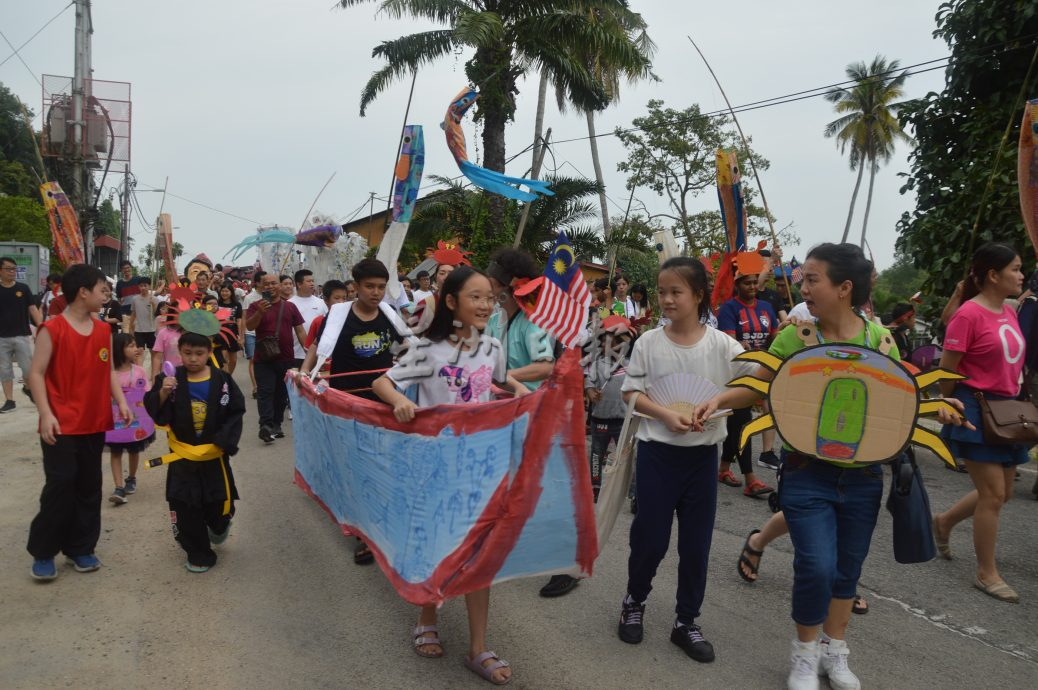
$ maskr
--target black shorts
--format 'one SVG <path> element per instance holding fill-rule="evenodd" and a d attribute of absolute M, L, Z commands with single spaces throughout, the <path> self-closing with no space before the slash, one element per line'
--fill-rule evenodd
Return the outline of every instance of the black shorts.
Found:
<path fill-rule="evenodd" d="M 155 332 L 134 332 L 134 339 L 138 348 L 145 348 L 152 350 L 154 347 L 156 336 Z"/>

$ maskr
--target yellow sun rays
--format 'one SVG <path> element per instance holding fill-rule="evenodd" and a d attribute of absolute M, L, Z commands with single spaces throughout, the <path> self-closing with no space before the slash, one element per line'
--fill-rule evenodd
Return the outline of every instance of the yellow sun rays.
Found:
<path fill-rule="evenodd" d="M 939 435 L 916 424 L 908 441 L 927 448 L 949 465 L 955 467 L 956 463 L 943 439 Z M 748 351 L 737 356 L 735 361 L 753 362 L 777 374 L 784 363 L 782 359 L 764 351 Z M 770 413 L 762 416 L 744 426 L 740 439 L 740 451 L 750 441 L 751 437 L 764 431 L 777 428 L 774 414 Z M 921 391 L 938 382 L 964 380 L 965 376 L 943 369 L 938 369 L 913 377 L 917 388 Z M 918 417 L 938 414 L 942 410 L 954 415 L 960 415 L 959 411 L 944 399 L 934 399 L 921 401 L 916 410 Z M 745 387 L 766 396 L 770 395 L 772 382 L 752 376 L 743 376 L 730 381 L 728 387 Z"/>

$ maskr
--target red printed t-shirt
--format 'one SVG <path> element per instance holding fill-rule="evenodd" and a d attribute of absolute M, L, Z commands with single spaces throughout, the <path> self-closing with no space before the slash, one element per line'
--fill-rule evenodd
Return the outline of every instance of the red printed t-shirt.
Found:
<path fill-rule="evenodd" d="M 316 341 L 318 336 L 321 332 L 323 323 L 325 319 L 325 315 L 318 315 L 312 322 L 308 331 L 306 340 L 304 344 L 304 349 L 309 349 L 312 344 Z"/>
<path fill-rule="evenodd" d="M 1025 342 L 1014 310 L 1004 304 L 1001 315 L 994 313 L 974 301 L 966 301 L 954 314 L 947 328 L 944 344 L 944 350 L 964 353 L 957 370 L 969 379 L 963 383 L 976 390 L 1006 397 L 1018 396 L 1020 376 L 1024 366 Z"/>
<path fill-rule="evenodd" d="M 263 315 L 255 330 L 257 340 L 264 337 L 275 335 L 275 328 L 278 321 L 278 316 L 282 303 L 284 307 L 280 322 L 280 331 L 277 333 L 280 351 L 277 361 L 294 361 L 295 326 L 302 325 L 304 321 L 302 316 L 294 304 L 283 299 L 276 303 L 271 305 Z M 259 302 L 250 305 L 247 315 L 259 311 Z"/>
<path fill-rule="evenodd" d="M 63 315 L 47 320 L 40 328 L 49 332 L 52 343 L 52 355 L 44 377 L 50 408 L 60 424 L 60 435 L 83 435 L 108 431 L 114 427 L 111 399 L 111 329 L 104 323 L 91 319 L 92 331 L 87 337 L 79 334 Z"/>

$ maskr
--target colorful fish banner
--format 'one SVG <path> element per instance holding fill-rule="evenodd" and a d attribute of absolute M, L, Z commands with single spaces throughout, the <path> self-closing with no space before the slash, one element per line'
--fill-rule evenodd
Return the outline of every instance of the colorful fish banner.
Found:
<path fill-rule="evenodd" d="M 1038 106 L 1038 100 L 1030 100 L 1025 106 L 1020 132 L 1018 155 L 1018 183 L 1020 204 L 1024 223 L 1032 245 L 1038 254 L 1038 122 L 1034 112 Z"/>
<path fill-rule="evenodd" d="M 41 196 L 49 219 L 56 258 L 64 267 L 85 262 L 84 244 L 76 213 L 70 201 L 57 182 L 45 182 L 40 187 Z"/>
<path fill-rule="evenodd" d="M 736 275 L 758 274 L 764 271 L 766 267 L 763 259 L 757 251 L 748 251 L 747 238 L 747 215 L 739 165 L 736 151 L 728 151 L 719 148 L 716 153 L 717 183 L 717 190 L 722 219 L 725 228 L 726 250 L 722 256 L 716 275 L 712 297 L 712 303 L 715 309 L 733 296 Z"/>
<path fill-rule="evenodd" d="M 585 445 L 580 352 L 572 349 L 560 359 L 552 376 L 538 390 L 522 397 L 479 404 L 437 406 L 419 410 L 413 423 L 401 424 L 385 405 L 315 385 L 305 377 L 288 376 L 296 460 L 295 482 L 317 501 L 346 534 L 355 534 L 369 544 L 382 570 L 404 600 L 417 605 L 432 605 L 513 578 L 565 572 L 590 577 L 598 549 L 594 509 Z"/>
<path fill-rule="evenodd" d="M 392 302 L 400 302 L 402 287 L 398 279 L 398 260 L 415 207 L 424 167 L 425 152 L 423 128 L 419 125 L 405 125 L 403 132 L 397 164 L 394 172 L 395 180 L 392 201 L 392 221 L 379 246 L 376 258 L 388 268 L 389 280 L 387 284 L 387 294 Z"/>
<path fill-rule="evenodd" d="M 475 88 L 468 86 L 461 90 L 449 105 L 444 120 L 441 125 L 445 132 L 448 147 L 455 159 L 460 170 L 472 184 L 482 189 L 513 199 L 529 202 L 537 199 L 539 195 L 554 195 L 548 182 L 529 179 L 512 177 L 476 165 L 468 161 L 465 136 L 460 123 L 470 107 L 475 103 L 479 96 Z M 529 192 L 518 189 L 520 185 L 528 187 Z"/>

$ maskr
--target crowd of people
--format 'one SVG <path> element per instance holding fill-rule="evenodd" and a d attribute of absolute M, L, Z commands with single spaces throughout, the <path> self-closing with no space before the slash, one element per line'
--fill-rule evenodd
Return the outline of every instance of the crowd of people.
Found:
<path fill-rule="evenodd" d="M 228 538 L 238 496 L 230 461 L 241 441 L 247 398 L 235 378 L 239 352 L 246 358 L 261 443 L 277 444 L 291 418 L 286 373 L 323 377 L 331 388 L 386 404 L 400 424 L 408 424 L 424 406 L 485 403 L 496 394 L 526 395 L 548 379 L 564 347 L 529 319 L 513 292 L 544 270 L 526 251 L 502 247 L 483 270 L 458 263 L 399 277 L 400 296 L 387 294 L 391 276 L 380 261 L 366 258 L 351 268 L 351 281 L 329 280 L 318 286 L 305 267 L 289 275 L 259 270 L 239 281 L 199 254 L 172 286 L 139 275 L 124 261 L 114 282 L 93 266 L 77 265 L 47 278 L 47 290 L 37 296 L 15 277 L 15 260 L 0 257 L 0 373 L 5 401 L 0 413 L 15 411 L 13 363 L 22 370 L 23 391 L 38 411 L 45 482 L 27 540 L 34 579 L 56 579 L 55 557 L 63 552 L 80 573 L 102 567 L 95 551 L 101 525 L 103 451 L 109 448 L 113 505 L 122 506 L 137 489 L 136 474 L 158 428 L 167 436 L 158 457 L 145 462 L 168 465 L 166 492 L 174 537 L 186 554 L 186 570 L 203 574 L 217 563 L 216 547 Z M 762 273 L 735 273 L 733 296 L 711 308 L 711 267 L 699 259 L 676 257 L 661 263 L 654 291 L 619 274 L 593 280 L 585 349 L 584 359 L 590 482 L 597 501 L 604 469 L 632 404 L 645 419 L 639 428 L 626 587 L 619 605 L 618 637 L 629 644 L 641 643 L 653 578 L 670 546 L 672 526 L 677 515 L 678 588 L 670 640 L 694 660 L 708 663 L 716 656 L 700 622 L 719 487 L 739 487 L 746 498 L 763 499 L 778 491 L 774 516 L 747 537 L 737 564 L 739 577 L 754 583 L 766 545 L 788 532 L 794 548 L 790 689 L 817 688 L 820 673 L 837 689 L 861 687 L 848 662 L 847 630 L 852 611 L 868 611 L 857 591 L 883 494 L 882 466 L 832 462 L 796 451 L 768 432 L 756 468 L 778 472 L 772 484 L 758 475 L 749 446 L 738 447 L 742 429 L 768 406 L 758 391 L 724 386 L 744 374 L 769 381 L 774 372 L 734 358 L 744 352 L 768 352 L 784 360 L 808 345 L 792 324 L 810 320 L 819 343 L 848 343 L 874 350 L 891 337 L 896 344 L 888 356 L 906 360 L 915 341 L 915 306 L 905 301 L 882 321 L 872 308 L 873 265 L 855 245 L 823 243 L 808 252 L 797 302 L 777 247 Z M 1005 400 L 1020 396 L 1026 340 L 1009 300 L 1024 291 L 1021 258 L 1007 245 L 987 244 L 976 251 L 969 276 L 949 302 L 940 365 L 967 378 L 943 383 L 942 433 L 975 488 L 932 519 L 940 556 L 950 559 L 949 532 L 972 516 L 978 589 L 1003 602 L 1019 601 L 1018 594 L 1001 578 L 995 559 L 1000 510 L 1011 494 L 1017 466 L 1029 460 L 1028 446 L 985 443 L 980 399 Z M 465 666 L 494 685 L 510 682 L 513 668 L 487 646 L 490 588 L 465 595 L 471 633 Z M 676 373 L 696 374 L 724 391 L 688 413 L 658 404 L 647 393 L 654 382 Z M 470 384 L 460 388 L 449 376 L 416 376 L 407 364 L 416 337 L 436 372 L 450 365 L 457 350 L 470 350 Z M 435 607 L 422 607 L 412 632 L 413 651 L 424 657 L 444 656 Z M 543 596 L 562 596 L 580 584 L 573 576 L 555 575 L 540 589 Z M 219 315 L 219 333 L 208 332 L 183 313 L 186 307 Z M 358 541 L 353 556 L 358 565 L 374 561 L 369 545 Z"/>

